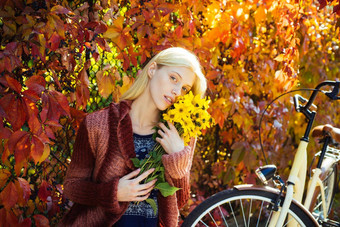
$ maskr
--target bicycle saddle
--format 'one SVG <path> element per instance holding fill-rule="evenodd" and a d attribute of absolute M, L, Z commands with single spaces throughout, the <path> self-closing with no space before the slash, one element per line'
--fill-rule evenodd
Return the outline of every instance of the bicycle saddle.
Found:
<path fill-rule="evenodd" d="M 340 129 L 332 126 L 329 124 L 325 124 L 327 125 L 320 125 L 313 128 L 312 133 L 311 132 L 312 137 L 321 137 L 330 136 L 332 139 L 332 144 L 336 144 L 340 143 Z"/>

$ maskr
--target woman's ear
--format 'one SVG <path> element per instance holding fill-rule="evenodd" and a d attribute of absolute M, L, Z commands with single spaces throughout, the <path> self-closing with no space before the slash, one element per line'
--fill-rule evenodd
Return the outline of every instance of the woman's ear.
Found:
<path fill-rule="evenodd" d="M 157 64 L 158 63 L 155 62 L 151 63 L 151 64 L 148 69 L 148 75 L 150 79 L 152 78 L 157 68 Z"/>

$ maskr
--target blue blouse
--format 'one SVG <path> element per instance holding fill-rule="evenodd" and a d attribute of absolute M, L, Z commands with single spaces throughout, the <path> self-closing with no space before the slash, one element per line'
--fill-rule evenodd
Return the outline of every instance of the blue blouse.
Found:
<path fill-rule="evenodd" d="M 155 214 L 153 209 L 152 209 L 151 205 L 144 201 L 138 203 L 134 202 L 130 202 L 127 211 L 123 215 L 114 225 L 114 227 L 156 227 L 158 222 L 158 208 L 156 214 Z M 133 138 L 134 136 L 134 143 L 135 147 L 136 157 L 140 159 L 140 160 L 145 158 L 150 150 L 153 148 L 156 142 L 152 137 L 152 135 L 139 135 L 134 133 Z M 157 198 L 158 190 L 155 189 L 151 191 L 149 198 L 151 198 L 155 201 L 157 206 Z"/>

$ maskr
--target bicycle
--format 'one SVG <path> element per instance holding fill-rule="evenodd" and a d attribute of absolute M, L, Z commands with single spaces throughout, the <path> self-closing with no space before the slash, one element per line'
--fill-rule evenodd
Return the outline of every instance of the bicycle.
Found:
<path fill-rule="evenodd" d="M 277 169 L 275 165 L 266 165 L 258 168 L 255 172 L 259 179 L 266 185 L 272 181 L 274 186 L 248 185 L 239 185 L 232 188 L 217 193 L 207 199 L 197 206 L 184 220 L 182 227 L 193 226 L 272 226 L 280 227 L 283 226 L 340 226 L 340 223 L 327 219 L 331 207 L 338 179 L 337 174 L 337 166 L 340 159 L 340 150 L 335 148 L 337 145 L 329 135 L 325 135 L 321 142 L 323 143 L 322 150 L 313 157 L 318 159 L 317 167 L 311 171 L 312 175 L 309 181 L 306 193 L 304 198 L 304 193 L 307 170 L 307 146 L 309 142 L 309 137 L 316 114 L 316 107 L 313 102 L 319 92 L 323 93 L 332 100 L 338 100 L 340 81 L 325 81 L 316 86 L 308 100 L 299 95 L 294 95 L 294 104 L 296 111 L 304 114 L 308 121 L 304 135 L 301 139 L 295 155 L 288 179 L 285 183 L 276 172 Z M 331 87 L 332 91 L 324 91 L 320 90 L 324 86 Z"/>

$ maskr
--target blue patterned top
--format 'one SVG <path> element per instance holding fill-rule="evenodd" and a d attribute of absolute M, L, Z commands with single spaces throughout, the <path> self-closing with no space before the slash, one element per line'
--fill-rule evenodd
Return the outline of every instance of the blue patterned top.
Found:
<path fill-rule="evenodd" d="M 153 208 L 152 210 L 151 205 L 144 201 L 138 203 L 132 202 L 129 205 L 127 210 L 114 226 L 117 227 L 156 227 L 158 222 L 158 210 L 155 215 Z M 133 134 L 136 157 L 140 159 L 144 159 L 147 155 L 149 151 L 153 148 L 156 142 L 152 137 L 152 135 L 143 135 Z M 149 198 L 151 198 L 156 201 L 157 206 L 157 196 L 158 190 L 153 190 L 150 194 Z"/>

